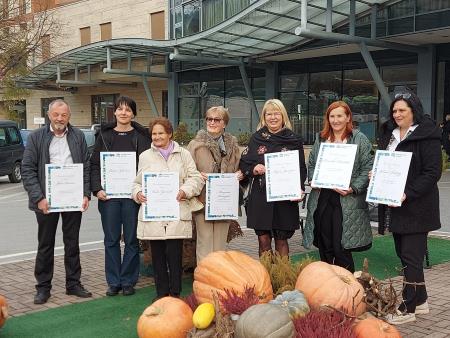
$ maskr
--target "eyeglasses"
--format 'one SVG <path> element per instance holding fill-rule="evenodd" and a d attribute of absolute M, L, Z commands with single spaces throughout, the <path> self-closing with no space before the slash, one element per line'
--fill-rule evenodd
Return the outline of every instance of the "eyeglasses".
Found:
<path fill-rule="evenodd" d="M 219 123 L 224 119 L 219 118 L 215 118 L 207 117 L 205 119 L 207 123 Z"/>
<path fill-rule="evenodd" d="M 395 94 L 394 98 L 397 99 L 397 98 L 404 99 L 410 99 L 411 97 L 411 93 L 398 93 L 396 94 Z"/>

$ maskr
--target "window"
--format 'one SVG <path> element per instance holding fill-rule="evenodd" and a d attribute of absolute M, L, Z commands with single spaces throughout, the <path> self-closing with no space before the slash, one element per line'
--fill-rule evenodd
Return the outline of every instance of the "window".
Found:
<path fill-rule="evenodd" d="M 199 24 L 200 16 L 199 14 L 200 10 L 200 6 L 199 1 L 194 1 L 183 6 L 183 37 L 188 36 L 199 32 L 200 22 Z"/>
<path fill-rule="evenodd" d="M 202 20 L 203 30 L 205 30 L 216 25 L 220 23 L 224 20 L 223 0 L 203 0 L 202 5 Z"/>
<path fill-rule="evenodd" d="M 51 55 L 50 46 L 50 35 L 44 35 L 41 40 L 41 50 L 43 62 L 49 59 Z"/>
<path fill-rule="evenodd" d="M 10 140 L 10 144 L 14 145 L 16 144 L 20 144 L 20 139 L 19 132 L 17 128 L 9 127 L 8 126 L 8 131 Z"/>
<path fill-rule="evenodd" d="M 106 23 L 100 24 L 101 36 L 101 41 L 113 39 L 112 38 L 112 29 L 111 22 Z"/>
<path fill-rule="evenodd" d="M 80 28 L 80 42 L 81 46 L 83 46 L 91 43 L 91 31 L 90 27 L 82 27 L 84 28 Z"/>
<path fill-rule="evenodd" d="M 158 40 L 165 40 L 165 13 L 166 12 L 162 11 L 161 12 L 151 13 L 150 16 L 151 31 L 150 33 L 151 39 Z"/>
<path fill-rule="evenodd" d="M 0 128 L 0 147 L 6 146 L 7 145 L 6 136 L 6 130 L 4 128 Z"/>
<path fill-rule="evenodd" d="M 112 122 L 114 119 L 114 103 L 119 94 L 107 94 L 105 95 L 93 95 L 91 98 L 91 114 L 92 124 L 101 124 L 107 122 Z"/>

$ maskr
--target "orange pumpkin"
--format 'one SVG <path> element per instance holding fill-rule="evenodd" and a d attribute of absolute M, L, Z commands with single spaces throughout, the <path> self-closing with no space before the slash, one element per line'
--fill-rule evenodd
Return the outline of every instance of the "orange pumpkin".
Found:
<path fill-rule="evenodd" d="M 193 328 L 193 323 L 192 319 L 193 313 L 190 307 L 185 302 L 180 299 L 172 297 L 165 297 L 158 300 L 144 310 L 137 323 L 137 331 L 139 338 L 165 338 L 169 337 L 174 338 L 186 338 L 187 332 Z"/>
<path fill-rule="evenodd" d="M 371 317 L 357 322 L 353 328 L 353 331 L 357 338 L 402 338 L 401 334 L 395 327 L 384 321 L 373 317 Z"/>
<path fill-rule="evenodd" d="M 254 287 L 256 295 L 260 297 L 260 303 L 266 303 L 273 299 L 273 292 L 269 274 L 262 264 L 258 261 L 243 253 L 238 251 L 218 251 L 208 254 L 197 266 L 194 273 L 193 291 L 199 303 L 209 302 L 213 304 L 213 292 L 217 292 L 224 294 L 224 289 L 234 289 L 237 293 L 242 293 L 246 285 L 250 287 Z"/>
<path fill-rule="evenodd" d="M 4 324 L 5 322 L 8 317 L 8 305 L 6 299 L 2 296 L 0 294 L 0 329 Z"/>
<path fill-rule="evenodd" d="M 358 316 L 365 312 L 366 306 L 363 301 L 364 289 L 351 272 L 341 267 L 322 262 L 313 262 L 304 268 L 298 277 L 295 288 L 303 292 L 309 304 L 313 309 L 317 309 L 323 305 L 328 305 L 332 307 L 343 311 L 348 314 Z"/>

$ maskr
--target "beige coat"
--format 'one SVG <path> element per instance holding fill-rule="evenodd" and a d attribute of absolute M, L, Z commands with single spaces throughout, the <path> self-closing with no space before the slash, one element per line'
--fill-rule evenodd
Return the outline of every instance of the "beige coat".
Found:
<path fill-rule="evenodd" d="M 137 234 L 138 238 L 144 240 L 159 240 L 188 238 L 192 238 L 192 212 L 199 210 L 204 206 L 194 197 L 199 195 L 204 185 L 203 180 L 189 152 L 178 145 L 175 141 L 175 146 L 167 161 L 152 144 L 151 148 L 140 154 L 139 161 L 138 172 L 133 187 L 133 199 L 139 203 L 137 199 L 137 193 L 142 190 L 142 172 L 179 172 L 180 189 L 184 191 L 187 199 L 180 202 L 180 221 L 142 221 L 142 205 L 139 211 Z"/>

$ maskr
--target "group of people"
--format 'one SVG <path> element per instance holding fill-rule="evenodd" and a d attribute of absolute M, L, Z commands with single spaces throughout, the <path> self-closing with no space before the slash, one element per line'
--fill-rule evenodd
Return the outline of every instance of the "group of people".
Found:
<path fill-rule="evenodd" d="M 183 239 L 191 238 L 193 220 L 196 228 L 196 257 L 198 263 L 211 252 L 226 249 L 229 220 L 209 221 L 204 216 L 205 184 L 208 173 L 234 173 L 238 181 L 248 189 L 246 207 L 248 228 L 253 228 L 258 238 L 259 254 L 272 250 L 272 238 L 279 255 L 289 256 L 288 241 L 299 227 L 299 202 L 305 198 L 305 183 L 312 180 L 321 143 L 344 143 L 358 145 L 348 190 L 312 188 L 307 201 L 307 216 L 302 245 L 309 248 L 314 244 L 319 250 L 321 260 L 354 271 L 353 251 L 367 250 L 373 245 L 368 206 L 365 199 L 373 162 L 372 145 L 365 135 L 354 127 L 350 107 L 343 101 L 333 102 L 325 111 L 322 131 L 317 135 L 306 165 L 301 136 L 295 134 L 283 103 L 276 99 L 268 100 L 263 106 L 257 131 L 251 136 L 248 146 L 241 154 L 235 137 L 224 131 L 230 119 L 228 110 L 221 106 L 208 108 L 205 118 L 206 130 L 200 130 L 185 149 L 173 140 L 173 127 L 168 119 L 161 117 L 151 120 L 148 131 L 133 120 L 136 115 L 136 103 L 130 98 L 121 96 L 115 104 L 115 122 L 103 125 L 98 134 L 93 154 L 90 160 L 82 133 L 69 124 L 70 108 L 64 100 L 56 100 L 49 105 L 50 124 L 35 131 L 29 137 L 22 165 L 23 183 L 29 195 L 30 207 L 37 215 L 39 244 L 34 273 L 37 279 L 35 304 L 44 304 L 50 296 L 55 234 L 60 213 L 49 213 L 45 192 L 45 163 L 69 164 L 84 163 L 84 210 L 88 208 L 91 191 L 97 198 L 104 234 L 107 295 L 132 295 L 139 275 L 139 254 L 138 239 L 150 241 L 157 297 L 171 296 L 178 297 L 181 291 Z M 398 312 L 387 319 L 392 323 L 399 324 L 415 320 L 415 314 L 428 313 L 427 295 L 424 281 L 423 264 L 428 232 L 440 228 L 438 183 L 441 173 L 441 133 L 435 123 L 426 115 L 416 94 L 408 92 L 395 97 L 391 105 L 389 118 L 380 131 L 378 149 L 413 152 L 401 207 L 379 205 L 379 230 L 387 228 L 393 233 L 396 252 L 402 263 L 405 283 Z M 159 202 L 148 200 L 143 191 L 143 172 L 177 172 L 179 176 L 179 190 L 176 198 L 180 207 L 180 219 L 176 221 L 143 221 L 142 204 Z M 297 149 L 299 155 L 300 199 L 271 202 L 266 201 L 265 154 Z M 132 198 L 108 198 L 101 184 L 100 153 L 107 151 L 136 152 L 136 175 L 132 190 Z M 80 266 L 78 240 L 82 212 L 61 212 L 65 251 L 66 285 L 67 294 L 83 297 L 92 296 L 80 283 Z M 120 244 L 122 232 L 125 246 L 122 258 Z"/>

